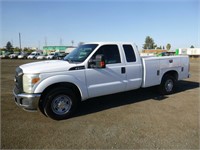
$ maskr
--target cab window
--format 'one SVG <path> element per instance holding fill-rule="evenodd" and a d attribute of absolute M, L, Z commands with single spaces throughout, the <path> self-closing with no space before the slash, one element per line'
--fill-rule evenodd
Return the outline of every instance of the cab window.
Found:
<path fill-rule="evenodd" d="M 135 54 L 132 46 L 130 45 L 123 45 L 124 53 L 125 51 L 126 61 L 129 62 L 135 62 L 136 60 Z"/>
<path fill-rule="evenodd" d="M 106 64 L 110 64 L 121 63 L 121 62 L 118 46 L 116 45 L 103 45 L 105 46 L 101 46 L 93 56 L 92 59 L 95 59 L 96 55 L 102 54 L 103 56 L 104 54 Z"/>

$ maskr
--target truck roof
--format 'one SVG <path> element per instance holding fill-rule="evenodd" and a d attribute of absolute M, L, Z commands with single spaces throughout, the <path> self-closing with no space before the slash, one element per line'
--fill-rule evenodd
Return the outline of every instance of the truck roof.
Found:
<path fill-rule="evenodd" d="M 108 44 L 126 44 L 137 45 L 135 43 L 131 42 L 90 42 L 86 43 L 83 44 L 97 44 L 101 45 Z"/>

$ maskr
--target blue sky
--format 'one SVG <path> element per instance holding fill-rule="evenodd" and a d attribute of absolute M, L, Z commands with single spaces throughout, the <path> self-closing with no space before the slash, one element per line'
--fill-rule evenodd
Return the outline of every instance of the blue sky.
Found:
<path fill-rule="evenodd" d="M 62 45 L 71 45 L 71 40 L 74 40 L 76 46 L 79 42 L 106 41 L 118 41 L 135 42 L 141 50 L 146 36 L 151 36 L 158 46 L 164 46 L 168 43 L 172 44 L 172 49 L 183 47 L 189 47 L 193 45 L 196 47 L 200 47 L 200 31 L 198 29 L 200 25 L 200 4 L 199 0 L 136 0 L 108 0 L 110 1 L 102 0 L 91 1 L 87 0 L 77 0 L 73 1 L 67 0 L 45 0 L 41 1 L 37 0 L 21 0 L 3 0 L 1 3 L 1 27 L 0 48 L 6 45 L 7 41 L 11 41 L 14 47 L 19 47 L 19 32 L 21 33 L 22 41 L 22 47 L 41 47 L 45 45 L 45 38 L 48 45 L 59 45 L 62 38 Z"/>

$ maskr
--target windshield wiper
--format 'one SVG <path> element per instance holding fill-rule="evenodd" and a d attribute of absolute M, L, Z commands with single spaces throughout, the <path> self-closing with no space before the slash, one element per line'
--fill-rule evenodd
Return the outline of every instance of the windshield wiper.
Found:
<path fill-rule="evenodd" d="M 69 62 L 70 63 L 73 61 L 69 59 L 64 59 L 64 60 Z"/>
<path fill-rule="evenodd" d="M 70 63 L 75 63 L 76 61 L 69 59 L 64 59 Z"/>

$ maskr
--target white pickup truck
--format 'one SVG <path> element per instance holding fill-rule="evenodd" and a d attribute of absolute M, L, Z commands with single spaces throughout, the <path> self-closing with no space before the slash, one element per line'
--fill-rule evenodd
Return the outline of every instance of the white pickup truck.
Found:
<path fill-rule="evenodd" d="M 169 94 L 173 92 L 175 82 L 189 77 L 189 60 L 188 56 L 177 56 L 155 57 L 147 57 L 141 58 L 137 49 L 136 45 L 129 43 L 98 42 L 94 43 L 88 43 L 80 46 L 74 50 L 62 60 L 43 61 L 22 65 L 16 68 L 15 85 L 13 92 L 16 104 L 27 110 L 32 111 L 39 109 L 47 116 L 53 119 L 58 120 L 69 118 L 76 108 L 78 102 L 83 101 L 90 98 L 121 92 L 158 85 L 160 86 L 160 91 L 164 94 Z"/>

